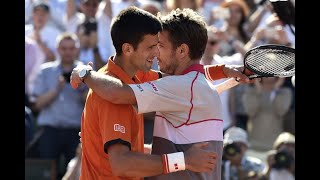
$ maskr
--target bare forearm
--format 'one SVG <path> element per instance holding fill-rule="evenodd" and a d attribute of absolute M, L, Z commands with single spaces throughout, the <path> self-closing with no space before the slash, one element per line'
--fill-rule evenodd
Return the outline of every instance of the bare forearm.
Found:
<path fill-rule="evenodd" d="M 74 1 L 76 0 L 68 0 L 67 3 L 67 20 L 69 20 L 76 12 L 76 6 Z"/>
<path fill-rule="evenodd" d="M 145 177 L 158 175 L 162 174 L 163 170 L 162 159 L 161 161 L 161 156 L 157 155 L 147 155 L 139 153 L 130 152 L 126 152 L 128 153 L 123 154 L 121 161 L 121 165 L 117 166 L 117 174 L 121 176 L 130 177 Z"/>
<path fill-rule="evenodd" d="M 103 10 L 106 15 L 111 19 L 112 19 L 112 8 L 110 0 L 103 0 L 105 1 L 105 5 L 104 10 Z"/>
<path fill-rule="evenodd" d="M 98 73 L 94 71 L 91 71 L 89 75 L 86 77 L 84 81 L 87 85 L 90 88 L 101 97 L 113 103 L 118 104 L 136 104 L 136 101 L 135 96 L 133 91 L 128 85 L 124 84 L 118 79 L 111 76 Z"/>

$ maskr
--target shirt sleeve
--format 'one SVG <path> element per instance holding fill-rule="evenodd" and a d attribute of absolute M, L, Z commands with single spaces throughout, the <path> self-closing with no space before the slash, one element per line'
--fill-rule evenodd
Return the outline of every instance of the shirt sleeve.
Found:
<path fill-rule="evenodd" d="M 133 84 L 129 85 L 132 89 L 134 91 L 135 95 L 137 101 L 138 113 L 144 113 L 158 111 L 183 111 L 187 108 L 190 108 L 191 90 L 192 83 L 190 83 L 187 79 L 182 76 L 168 76 L 157 80 L 144 83 L 140 84 Z"/>
<path fill-rule="evenodd" d="M 128 146 L 130 150 L 131 148 L 131 131 L 132 129 L 131 124 L 133 120 L 133 115 L 134 115 L 132 106 L 130 105 L 119 105 L 113 104 L 107 101 L 101 100 L 99 104 L 98 116 L 100 129 L 101 131 L 104 144 L 104 152 L 105 150 L 106 154 L 108 149 L 111 145 L 119 143 Z"/>
<path fill-rule="evenodd" d="M 150 81 L 153 81 L 158 79 L 161 78 L 161 73 L 157 71 L 153 70 L 151 70 L 147 72 L 142 71 L 138 71 L 136 75 L 142 83 Z"/>

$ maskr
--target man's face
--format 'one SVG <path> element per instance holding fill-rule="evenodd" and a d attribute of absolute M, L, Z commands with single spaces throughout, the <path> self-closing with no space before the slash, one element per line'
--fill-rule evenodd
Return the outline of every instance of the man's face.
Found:
<path fill-rule="evenodd" d="M 80 7 L 82 12 L 86 15 L 85 16 L 89 17 L 93 17 L 94 18 L 97 11 L 98 10 L 99 2 L 98 0 L 90 0 L 84 3 L 81 3 Z"/>
<path fill-rule="evenodd" d="M 42 28 L 47 22 L 49 18 L 49 13 L 46 11 L 40 8 L 38 8 L 34 10 L 32 16 L 33 22 L 35 27 L 38 28 Z"/>
<path fill-rule="evenodd" d="M 158 62 L 161 73 L 162 72 L 173 75 L 175 71 L 178 66 L 178 61 L 176 57 L 176 52 L 173 48 L 172 44 L 169 39 L 169 34 L 167 31 L 163 31 L 159 33 L 159 41 L 158 48 L 159 46 L 160 55 L 158 58 Z"/>
<path fill-rule="evenodd" d="M 151 69 L 153 62 L 154 58 L 159 56 L 159 50 L 157 46 L 158 42 L 158 36 L 157 34 L 155 35 L 145 35 L 143 39 L 138 45 L 134 52 L 132 53 L 130 58 L 131 60 L 132 65 L 138 69 L 144 71 L 148 71 Z"/>
<path fill-rule="evenodd" d="M 70 39 L 65 39 L 61 41 L 58 48 L 58 52 L 61 58 L 61 62 L 62 61 L 66 63 L 70 63 L 73 62 L 76 58 L 77 53 L 77 49 L 75 41 L 74 41 Z"/>

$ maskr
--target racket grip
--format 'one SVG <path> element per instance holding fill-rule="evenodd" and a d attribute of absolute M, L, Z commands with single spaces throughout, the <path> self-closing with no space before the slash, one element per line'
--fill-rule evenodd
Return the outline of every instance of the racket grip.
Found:
<path fill-rule="evenodd" d="M 225 91 L 239 84 L 240 84 L 235 78 L 231 78 L 215 86 L 215 88 L 218 93 L 219 94 L 220 94 Z"/>

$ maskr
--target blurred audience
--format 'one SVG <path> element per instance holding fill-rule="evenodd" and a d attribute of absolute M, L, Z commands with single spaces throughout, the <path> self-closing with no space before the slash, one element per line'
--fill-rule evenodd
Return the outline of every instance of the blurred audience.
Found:
<path fill-rule="evenodd" d="M 61 173 L 64 174 L 67 164 L 75 155 L 76 149 L 79 143 L 79 138 L 78 134 L 80 130 L 81 120 L 81 116 L 84 106 L 84 102 L 87 91 L 87 87 L 83 85 L 79 90 L 74 90 L 69 83 L 72 69 L 82 62 L 76 61 L 76 54 L 79 44 L 77 37 L 75 34 L 64 33 L 59 35 L 57 39 L 58 47 L 58 52 L 61 58 L 52 62 L 48 62 L 41 65 L 40 69 L 35 81 L 34 88 L 31 94 L 31 100 L 34 104 L 34 109 L 39 112 L 37 123 L 39 129 L 43 132 L 39 139 L 38 147 L 39 153 L 39 157 L 45 159 L 52 159 L 56 160 L 57 166 L 57 170 L 63 170 L 57 174 L 61 179 Z M 65 161 L 62 168 L 60 166 L 60 157 L 63 156 Z"/>
<path fill-rule="evenodd" d="M 224 151 L 223 155 L 224 161 L 222 171 L 222 175 L 224 180 L 241 180 L 257 178 L 263 171 L 265 167 L 264 163 L 260 159 L 250 156 L 246 155 L 246 152 L 249 146 L 249 144 L 246 131 L 241 128 L 237 127 L 230 127 L 226 132 L 224 136 Z"/>
<path fill-rule="evenodd" d="M 80 176 L 81 169 L 81 165 L 82 149 L 81 143 L 79 143 L 76 150 L 76 154 L 74 158 L 71 159 L 68 163 L 67 169 L 66 172 L 63 177 L 62 180 L 79 180 Z"/>
<path fill-rule="evenodd" d="M 26 36 L 34 40 L 38 45 L 42 51 L 45 55 L 45 60 L 48 61 L 53 61 L 57 58 L 56 56 L 58 55 L 56 49 L 56 37 L 60 34 L 60 30 L 54 26 L 53 26 L 48 23 L 50 18 L 50 8 L 47 3 L 42 2 L 38 2 L 33 5 L 32 12 L 32 24 L 26 24 L 25 27 L 25 36 Z"/>
<path fill-rule="evenodd" d="M 245 109 L 249 116 L 248 128 L 249 140 L 251 144 L 253 149 L 260 151 L 266 151 L 272 148 L 272 145 L 276 138 L 283 130 L 283 117 L 285 113 L 289 110 L 290 105 L 292 101 L 291 90 L 286 87 L 282 87 L 283 81 L 284 83 L 284 78 L 272 77 L 266 77 L 261 79 L 261 81 L 257 81 L 249 88 L 244 92 L 243 96 L 243 100 Z"/>
<path fill-rule="evenodd" d="M 282 132 L 277 138 L 274 143 L 273 145 L 273 149 L 269 151 L 267 158 L 268 163 L 268 167 L 266 168 L 261 180 L 294 180 L 295 178 L 295 137 L 293 134 L 286 132 Z"/>

